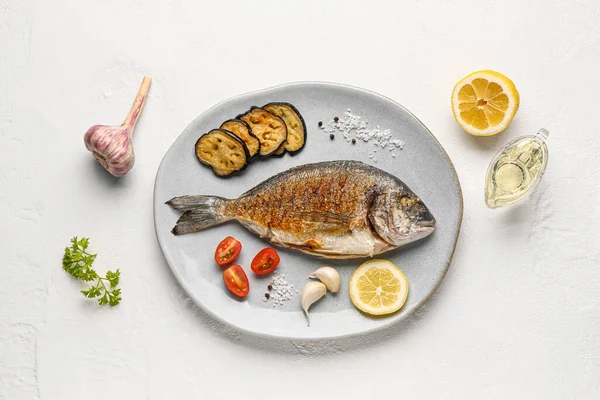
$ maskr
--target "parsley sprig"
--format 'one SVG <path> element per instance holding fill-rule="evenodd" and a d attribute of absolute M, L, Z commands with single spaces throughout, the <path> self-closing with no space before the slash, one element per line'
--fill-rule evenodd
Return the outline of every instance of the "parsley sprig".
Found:
<path fill-rule="evenodd" d="M 86 298 L 97 298 L 98 304 L 103 305 L 115 306 L 119 304 L 121 300 L 121 288 L 114 288 L 119 284 L 120 272 L 118 269 L 114 272 L 108 270 L 104 278 L 101 276 L 91 267 L 97 255 L 89 253 L 87 249 L 89 245 L 89 239 L 75 237 L 71 239 L 71 246 L 65 248 L 62 264 L 64 270 L 72 276 L 83 281 L 88 282 L 96 281 L 89 289 L 80 291 Z"/>

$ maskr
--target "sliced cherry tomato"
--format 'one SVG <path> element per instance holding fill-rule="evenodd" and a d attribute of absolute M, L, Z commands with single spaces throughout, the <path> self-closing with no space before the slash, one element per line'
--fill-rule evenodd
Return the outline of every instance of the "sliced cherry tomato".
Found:
<path fill-rule="evenodd" d="M 219 243 L 216 250 L 214 259 L 218 265 L 223 266 L 228 264 L 234 261 L 238 256 L 242 248 L 242 244 L 234 238 L 229 236 Z"/>
<path fill-rule="evenodd" d="M 254 258 L 251 264 L 252 271 L 259 275 L 263 275 L 272 272 L 278 265 L 281 259 L 275 249 L 271 248 L 265 248 L 258 253 Z"/>
<path fill-rule="evenodd" d="M 241 297 L 245 297 L 249 292 L 249 284 L 248 279 L 243 269 L 238 265 L 234 264 L 229 267 L 223 272 L 223 279 L 226 286 L 230 292 L 237 296 Z"/>

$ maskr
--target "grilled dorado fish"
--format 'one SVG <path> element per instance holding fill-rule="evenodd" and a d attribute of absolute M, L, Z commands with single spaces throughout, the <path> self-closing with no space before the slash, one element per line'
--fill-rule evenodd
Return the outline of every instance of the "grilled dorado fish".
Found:
<path fill-rule="evenodd" d="M 333 161 L 305 165 L 290 169 L 272 177 L 235 199 L 226 199 L 214 196 L 189 196 L 175 197 L 166 203 L 183 214 L 172 231 L 175 235 L 191 233 L 231 220 L 236 220 L 252 232 L 278 246 L 297 249 L 306 253 L 327 258 L 355 258 L 371 256 L 391 250 L 427 236 L 434 231 L 435 219 L 421 200 L 399 179 L 381 170 L 358 161 Z"/>

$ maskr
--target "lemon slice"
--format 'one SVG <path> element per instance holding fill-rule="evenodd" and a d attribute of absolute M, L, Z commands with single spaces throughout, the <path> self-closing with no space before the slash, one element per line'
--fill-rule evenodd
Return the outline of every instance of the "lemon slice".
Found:
<path fill-rule="evenodd" d="M 382 315 L 394 313 L 400 309 L 405 303 L 408 293 L 408 281 L 403 272 L 390 261 L 374 259 L 361 264 L 353 274 L 349 283 L 349 291 L 352 302 L 359 310 L 372 315 Z"/>
<path fill-rule="evenodd" d="M 477 136 L 492 136 L 506 129 L 515 115 L 519 107 L 519 94 L 513 82 L 507 77 L 497 72 L 489 70 L 483 70 L 472 73 L 459 81 L 454 87 L 451 98 L 452 108 L 455 120 L 467 133 Z"/>

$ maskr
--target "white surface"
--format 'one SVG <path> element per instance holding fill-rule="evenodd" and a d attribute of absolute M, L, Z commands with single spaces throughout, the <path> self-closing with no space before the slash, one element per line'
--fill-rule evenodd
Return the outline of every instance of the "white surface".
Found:
<path fill-rule="evenodd" d="M 0 0 L 0 265 L 0 399 L 180 399 L 201 398 L 370 399 L 403 394 L 405 398 L 542 399 L 596 399 L 600 397 L 600 274 L 598 270 L 600 204 L 597 115 L 600 98 L 600 8 L 594 1 L 396 2 L 366 5 L 351 1 L 301 2 L 66 0 Z M 193 306 L 174 280 L 160 254 L 152 227 L 152 188 L 157 165 L 172 141 L 195 116 L 218 101 L 245 92 L 299 79 L 334 81 L 361 86 L 391 97 L 411 110 L 436 134 L 454 161 L 464 189 L 465 217 L 454 262 L 436 297 L 403 327 L 377 337 L 356 341 L 357 350 L 341 352 L 335 342 L 320 348 L 290 344 L 288 352 L 272 352 L 267 345 L 249 348 L 242 336 L 216 334 L 213 324 Z M 521 108 L 509 129 L 494 139 L 474 139 L 460 131 L 453 121 L 448 100 L 454 82 L 480 67 L 496 69 L 513 78 L 522 96 Z M 542 125 L 550 129 L 550 163 L 542 184 L 527 203 L 505 210 L 486 210 L 482 197 L 484 172 L 494 152 L 514 137 L 535 132 Z M 135 139 L 137 162 L 132 172 L 122 181 L 110 179 L 85 151 L 81 137 L 90 124 L 122 122 L 144 73 L 155 78 Z M 100 308 L 80 297 L 80 285 L 59 269 L 62 250 L 72 235 L 90 235 L 100 269 L 121 267 L 124 303 L 116 309 Z"/>

